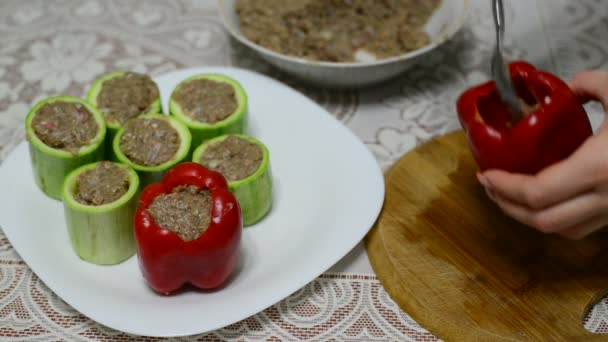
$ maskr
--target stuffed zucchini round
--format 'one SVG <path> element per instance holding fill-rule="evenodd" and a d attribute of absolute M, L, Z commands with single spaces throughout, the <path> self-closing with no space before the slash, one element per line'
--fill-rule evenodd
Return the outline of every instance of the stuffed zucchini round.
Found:
<path fill-rule="evenodd" d="M 229 134 L 217 137 L 209 140 L 197 147 L 193 154 L 193 161 L 199 163 L 212 170 L 219 172 L 227 179 L 230 189 L 235 195 L 241 207 L 244 226 L 254 225 L 268 213 L 272 205 L 272 185 L 269 152 L 266 146 L 258 140 L 250 136 Z"/>
<path fill-rule="evenodd" d="M 59 96 L 45 99 L 39 102 L 31 109 L 26 118 L 26 134 L 29 144 L 30 156 L 36 183 L 41 190 L 51 198 L 62 199 L 62 185 L 68 173 L 80 166 L 103 159 L 103 144 L 106 133 L 106 126 L 102 114 L 93 106 L 81 99 L 69 96 Z"/>
<path fill-rule="evenodd" d="M 192 136 L 192 149 L 200 145 L 205 140 L 226 134 L 241 134 L 245 130 L 248 107 L 247 95 L 239 82 L 227 76 L 216 74 L 202 74 L 188 78 L 180 83 L 174 90 L 169 101 L 170 113 L 188 126 Z"/>
<path fill-rule="evenodd" d="M 113 150 L 118 161 L 127 165 L 134 169 L 139 175 L 142 188 L 151 183 L 158 181 L 167 170 L 187 158 L 191 144 L 191 136 L 188 128 L 176 119 L 166 115 L 154 114 L 147 114 L 128 121 L 117 133 L 113 142 Z"/>
<path fill-rule="evenodd" d="M 99 110 L 104 115 L 108 129 L 108 134 L 106 146 L 106 159 L 114 159 L 112 147 L 112 142 L 114 137 L 117 132 L 128 120 L 144 114 L 158 113 L 162 113 L 160 93 L 158 86 L 148 75 L 133 72 L 123 71 L 118 71 L 106 74 L 96 80 L 88 91 L 87 100 Z"/>
<path fill-rule="evenodd" d="M 82 166 L 68 175 L 63 186 L 63 195 L 64 211 L 68 230 L 73 249 L 81 259 L 97 264 L 107 265 L 120 263 L 135 254 L 136 246 L 133 231 L 133 221 L 137 203 L 136 196 L 139 186 L 139 179 L 135 171 L 128 166 L 107 161 L 103 161 Z"/>

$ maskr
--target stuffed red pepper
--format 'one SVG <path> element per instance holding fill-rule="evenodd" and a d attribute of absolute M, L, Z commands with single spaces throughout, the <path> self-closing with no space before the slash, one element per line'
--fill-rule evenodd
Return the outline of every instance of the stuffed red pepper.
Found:
<path fill-rule="evenodd" d="M 168 171 L 159 183 L 149 184 L 142 193 L 135 216 L 134 229 L 141 271 L 148 285 L 157 292 L 163 294 L 170 294 L 188 283 L 202 289 L 212 289 L 221 286 L 233 272 L 238 262 L 242 230 L 242 220 L 240 207 L 234 195 L 229 191 L 227 182 L 222 175 L 199 164 L 190 162 L 180 164 Z"/>

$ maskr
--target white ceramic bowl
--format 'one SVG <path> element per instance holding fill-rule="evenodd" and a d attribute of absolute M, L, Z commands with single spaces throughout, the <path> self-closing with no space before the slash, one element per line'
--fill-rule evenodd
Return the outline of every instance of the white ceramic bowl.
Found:
<path fill-rule="evenodd" d="M 285 72 L 300 79 L 320 86 L 336 88 L 348 88 L 368 86 L 394 77 L 412 67 L 423 56 L 454 36 L 463 25 L 469 8 L 469 0 L 442 0 L 441 4 L 425 26 L 425 30 L 431 39 L 431 43 L 424 47 L 397 57 L 370 62 L 341 63 L 312 61 L 280 54 L 258 45 L 245 38 L 240 31 L 239 19 L 235 9 L 236 0 L 218 0 L 219 10 L 224 26 L 234 38 L 257 52 L 260 56 L 271 64 Z"/>

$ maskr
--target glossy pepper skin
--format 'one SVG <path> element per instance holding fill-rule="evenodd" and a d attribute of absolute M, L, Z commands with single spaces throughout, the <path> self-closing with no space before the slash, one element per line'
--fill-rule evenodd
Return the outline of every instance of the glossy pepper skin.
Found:
<path fill-rule="evenodd" d="M 239 258 L 242 230 L 241 210 L 235 197 L 229 190 L 225 178 L 219 173 L 212 171 L 197 163 L 181 163 L 168 171 L 159 183 L 150 184 L 142 192 L 134 220 L 134 230 L 138 253 L 139 265 L 145 280 L 152 289 L 161 294 L 169 294 L 181 288 L 184 284 L 189 283 L 201 289 L 212 289 L 221 286 L 235 269 Z M 192 185 L 210 190 L 213 206 L 210 226 L 198 238 L 191 241 L 185 241 L 175 233 L 156 225 L 151 214 L 147 210 L 155 198 L 163 194 L 171 193 L 174 188 L 181 185 Z"/>
<path fill-rule="evenodd" d="M 493 80 L 467 90 L 460 97 L 457 103 L 459 121 L 466 134 L 469 146 L 480 169 L 501 169 L 509 172 L 530 174 L 534 174 L 546 167 L 567 157 L 577 149 L 593 132 L 585 110 L 567 84 L 552 74 L 538 70 L 527 62 L 515 62 L 509 65 L 512 80 L 519 96 L 528 106 L 536 107 L 519 121 L 514 122 L 511 113 L 500 99 Z"/>

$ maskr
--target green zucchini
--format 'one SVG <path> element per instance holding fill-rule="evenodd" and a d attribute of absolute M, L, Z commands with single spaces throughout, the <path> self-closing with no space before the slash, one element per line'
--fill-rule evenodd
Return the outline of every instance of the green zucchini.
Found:
<path fill-rule="evenodd" d="M 40 101 L 31 109 L 26 118 L 25 123 L 26 135 L 29 145 L 30 157 L 34 176 L 37 186 L 49 197 L 60 200 L 62 197 L 62 185 L 67 174 L 80 166 L 103 159 L 103 144 L 106 133 L 106 125 L 102 114 L 93 106 L 84 100 L 75 97 L 67 96 L 57 96 L 48 98 Z M 97 133 L 89 143 L 83 146 L 75 153 L 70 152 L 65 150 L 51 147 L 44 143 L 37 135 L 32 126 L 33 121 L 39 109 L 46 104 L 53 103 L 57 101 L 68 102 L 81 104 L 93 115 L 98 127 Z"/>
<path fill-rule="evenodd" d="M 189 153 L 192 139 L 188 128 L 182 123 L 171 116 L 158 114 L 148 114 L 132 119 L 119 130 L 113 140 L 113 151 L 118 161 L 127 165 L 132 168 L 137 172 L 140 179 L 140 185 L 142 188 L 152 183 L 157 182 L 161 179 L 165 172 L 177 164 L 185 160 Z M 163 120 L 170 124 L 176 131 L 180 139 L 180 144 L 173 158 L 159 165 L 153 166 L 147 166 L 138 164 L 127 157 L 122 151 L 120 146 L 122 137 L 127 127 L 137 120 L 142 120 L 145 119 L 158 119 Z"/>
<path fill-rule="evenodd" d="M 98 101 L 98 97 L 102 89 L 104 82 L 110 79 L 123 76 L 129 72 L 126 71 L 117 71 L 108 73 L 96 79 L 90 88 L 87 94 L 87 100 L 94 106 L 99 108 Z M 105 159 L 111 160 L 115 160 L 115 156 L 113 154 L 112 142 L 114 137 L 123 124 L 119 122 L 106 119 L 106 125 L 108 130 L 105 148 Z M 160 92 L 157 85 L 156 85 L 159 95 L 157 99 L 150 104 L 146 111 L 142 112 L 141 115 L 147 114 L 158 113 L 162 113 Z"/>
<path fill-rule="evenodd" d="M 185 124 L 189 129 L 192 135 L 192 150 L 206 140 L 225 134 L 241 134 L 245 132 L 248 109 L 248 100 L 246 92 L 238 81 L 224 75 L 216 74 L 200 74 L 188 78 L 179 83 L 173 91 L 169 103 L 170 114 L 174 116 Z M 199 121 L 195 119 L 183 110 L 179 102 L 175 100 L 175 95 L 184 84 L 197 79 L 207 79 L 213 81 L 226 83 L 234 88 L 237 102 L 237 107 L 235 111 L 223 120 L 215 123 L 207 123 Z"/>
<path fill-rule="evenodd" d="M 66 178 L 63 188 L 63 196 L 64 212 L 69 235 L 73 249 L 80 258 L 89 262 L 102 265 L 108 265 L 121 263 L 135 254 L 136 248 L 133 231 L 133 219 L 137 204 L 136 194 L 139 188 L 139 179 L 136 172 L 127 166 L 117 163 L 113 164 L 125 169 L 128 175 L 129 183 L 127 192 L 113 202 L 97 206 L 82 204 L 75 199 L 75 194 L 77 190 L 78 178 L 82 173 L 96 168 L 99 162 L 85 165 L 71 172 Z"/>
<path fill-rule="evenodd" d="M 257 145 L 262 151 L 262 160 L 257 170 L 252 174 L 246 178 L 234 181 L 229 181 L 229 187 L 237 199 L 241 208 L 244 226 L 250 226 L 260 221 L 271 209 L 273 199 L 272 192 L 272 180 L 269 151 L 267 147 L 261 142 L 253 137 L 237 134 L 224 135 L 208 140 L 196 148 L 193 154 L 192 161 L 213 169 L 203 163 L 203 157 L 207 148 L 213 144 L 221 142 L 232 135 L 249 141 Z"/>

